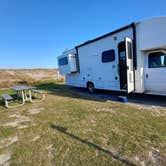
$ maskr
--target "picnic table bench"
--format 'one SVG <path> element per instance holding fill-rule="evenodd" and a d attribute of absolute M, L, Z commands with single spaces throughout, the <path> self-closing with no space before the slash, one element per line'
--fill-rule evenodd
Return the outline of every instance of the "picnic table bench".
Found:
<path fill-rule="evenodd" d="M 35 98 L 37 94 L 43 95 L 42 96 L 40 100 L 36 101 L 35 102 L 40 102 L 40 101 L 43 101 L 45 99 L 45 92 L 42 91 L 41 90 L 32 89 L 32 91 L 35 94 Z M 34 102 L 34 101 L 33 102 Z"/>
<path fill-rule="evenodd" d="M 23 105 L 23 104 L 16 105 L 10 106 L 9 107 L 9 103 L 7 102 L 12 101 L 15 99 L 13 97 L 8 94 L 2 94 L 2 101 L 6 104 L 4 105 L 8 108 L 12 108 L 17 107 Z"/>
<path fill-rule="evenodd" d="M 2 101 L 6 104 L 4 105 L 8 108 L 10 108 L 9 103 L 8 105 L 8 101 L 14 100 L 13 99 L 13 97 L 8 94 L 2 94 Z"/>
<path fill-rule="evenodd" d="M 9 100 L 13 100 L 13 97 L 8 94 L 2 94 L 2 98 L 7 101 Z"/>

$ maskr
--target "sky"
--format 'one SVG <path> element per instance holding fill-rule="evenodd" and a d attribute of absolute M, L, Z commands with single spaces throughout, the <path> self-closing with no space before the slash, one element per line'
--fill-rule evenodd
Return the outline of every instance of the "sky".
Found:
<path fill-rule="evenodd" d="M 139 21 L 156 16 L 166 16 L 166 0 L 90 0 L 0 0 L 0 68 L 57 68 L 57 56 L 61 54 L 64 50 L 69 49 L 86 41 L 97 37 L 127 25 L 134 21 Z"/>

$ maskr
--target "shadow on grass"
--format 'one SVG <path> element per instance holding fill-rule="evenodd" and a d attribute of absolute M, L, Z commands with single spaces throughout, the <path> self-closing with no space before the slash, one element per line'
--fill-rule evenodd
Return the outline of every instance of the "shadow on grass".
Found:
<path fill-rule="evenodd" d="M 52 92 L 51 91 L 53 92 L 57 90 L 61 90 L 68 89 L 68 88 L 65 84 L 61 83 L 47 82 L 49 83 L 39 83 L 36 85 L 35 86 L 40 89 L 48 91 Z"/>
<path fill-rule="evenodd" d="M 52 94 L 54 94 L 60 96 L 75 98 L 79 98 L 81 99 L 98 101 L 102 102 L 111 101 L 118 101 L 117 99 L 119 95 L 127 96 L 129 100 L 130 103 L 140 104 L 147 105 L 163 106 L 166 107 L 166 97 L 164 96 L 151 95 L 143 94 L 136 94 L 134 93 L 128 94 L 120 92 L 111 91 L 101 90 L 95 90 L 97 91 L 93 94 L 88 93 L 86 89 L 80 88 L 76 88 L 60 83 L 51 82 L 49 83 L 43 83 L 36 85 L 37 88 L 48 91 Z"/>
<path fill-rule="evenodd" d="M 134 166 L 135 166 L 135 164 L 131 162 L 126 159 L 121 157 L 116 154 L 115 154 L 109 150 L 98 145 L 94 143 L 87 140 L 86 140 L 74 135 L 74 134 L 68 132 L 67 130 L 68 129 L 60 126 L 57 126 L 52 124 L 51 127 L 51 128 L 63 133 L 68 136 L 84 144 L 88 145 L 88 146 L 103 152 L 109 155 L 113 158 L 127 165 Z"/>
<path fill-rule="evenodd" d="M 98 101 L 103 102 L 101 101 L 105 102 L 106 100 L 99 99 L 94 97 L 95 96 L 90 96 L 90 93 L 87 97 L 87 95 L 83 95 L 77 92 L 79 91 L 76 91 L 80 88 L 74 88 L 70 86 L 65 85 L 65 84 L 56 83 L 50 82 L 52 83 L 43 83 L 36 85 L 35 86 L 39 89 L 47 91 L 51 94 L 60 96 L 65 97 L 77 98 L 81 99 L 90 100 Z M 86 90 L 81 89 L 84 91 Z"/>

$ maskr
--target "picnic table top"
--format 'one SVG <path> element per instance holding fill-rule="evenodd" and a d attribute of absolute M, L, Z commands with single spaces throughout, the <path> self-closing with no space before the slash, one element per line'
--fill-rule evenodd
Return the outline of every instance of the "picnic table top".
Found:
<path fill-rule="evenodd" d="M 29 90 L 37 88 L 36 87 L 24 85 L 17 85 L 19 86 L 14 86 L 10 87 L 11 90 L 20 91 L 25 90 Z"/>

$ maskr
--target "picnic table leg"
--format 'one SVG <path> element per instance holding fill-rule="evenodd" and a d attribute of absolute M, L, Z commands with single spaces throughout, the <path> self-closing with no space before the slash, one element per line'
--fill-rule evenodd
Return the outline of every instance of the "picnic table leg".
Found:
<path fill-rule="evenodd" d="M 30 89 L 29 92 L 29 98 L 30 102 L 34 102 L 32 100 L 32 94 Z"/>
<path fill-rule="evenodd" d="M 28 99 L 26 91 L 24 91 L 25 101 L 29 100 Z"/>
<path fill-rule="evenodd" d="M 22 99 L 22 104 L 25 104 L 25 100 L 24 91 L 21 91 Z"/>
<path fill-rule="evenodd" d="M 45 94 L 43 94 L 41 101 L 45 100 Z"/>
<path fill-rule="evenodd" d="M 17 91 L 17 99 L 21 98 L 22 96 L 21 97 L 21 92 L 19 91 Z"/>
<path fill-rule="evenodd" d="M 8 108 L 10 108 L 8 104 L 8 102 L 9 101 L 5 100 L 5 106 Z"/>
<path fill-rule="evenodd" d="M 19 92 L 17 90 L 17 99 L 19 99 Z"/>

